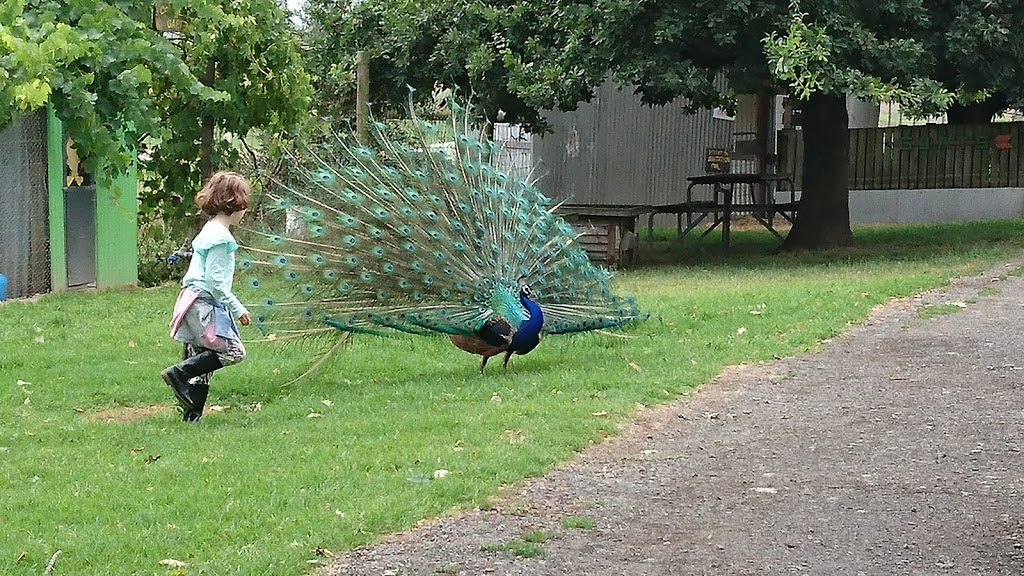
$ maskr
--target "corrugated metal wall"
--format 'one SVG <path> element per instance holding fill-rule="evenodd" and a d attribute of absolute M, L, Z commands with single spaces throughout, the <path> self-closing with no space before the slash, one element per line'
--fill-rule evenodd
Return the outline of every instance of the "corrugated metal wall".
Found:
<path fill-rule="evenodd" d="M 534 140 L 535 161 L 540 163 L 538 186 L 550 197 L 573 204 L 608 205 L 655 205 L 683 202 L 688 177 L 703 174 L 706 147 L 731 147 L 735 122 L 713 118 L 711 110 L 688 116 L 682 113 L 682 99 L 660 107 L 641 106 L 639 97 L 609 81 L 600 88 L 591 102 L 581 104 L 576 112 L 551 112 L 546 115 L 555 132 Z"/>
<path fill-rule="evenodd" d="M 8 296 L 14 298 L 46 292 L 50 290 L 49 238 L 47 214 L 48 199 L 46 173 L 47 167 L 46 113 L 42 111 L 21 118 L 0 132 L 0 270 L 9 280 Z"/>

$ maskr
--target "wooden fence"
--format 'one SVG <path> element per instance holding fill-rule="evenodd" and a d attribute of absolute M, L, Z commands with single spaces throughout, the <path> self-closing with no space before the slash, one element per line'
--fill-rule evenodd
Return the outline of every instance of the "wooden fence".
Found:
<path fill-rule="evenodd" d="M 1024 122 L 966 125 L 938 124 L 854 129 L 850 129 L 850 188 L 868 190 L 1024 187 Z M 797 189 L 801 188 L 804 153 L 801 130 L 782 130 L 778 134 L 780 172 L 793 174 Z"/>

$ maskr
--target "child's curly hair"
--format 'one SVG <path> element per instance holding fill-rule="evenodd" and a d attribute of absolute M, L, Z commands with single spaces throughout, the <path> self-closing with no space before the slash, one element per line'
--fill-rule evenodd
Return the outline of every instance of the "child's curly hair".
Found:
<path fill-rule="evenodd" d="M 212 176 L 195 198 L 196 205 L 208 215 L 214 216 L 220 213 L 231 214 L 248 208 L 251 187 L 245 179 L 240 174 L 230 171 L 219 171 Z"/>

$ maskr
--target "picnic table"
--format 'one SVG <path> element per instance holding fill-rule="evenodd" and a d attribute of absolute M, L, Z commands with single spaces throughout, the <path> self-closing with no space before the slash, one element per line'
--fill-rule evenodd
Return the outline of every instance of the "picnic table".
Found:
<path fill-rule="evenodd" d="M 776 174 L 721 173 L 689 177 L 685 202 L 680 203 L 652 206 L 648 219 L 648 240 L 653 239 L 653 218 L 659 213 L 672 213 L 677 215 L 677 237 L 681 238 L 707 218 L 713 218 L 711 225 L 701 235 L 701 239 L 717 227 L 721 230 L 721 244 L 723 252 L 728 253 L 731 237 L 731 220 L 735 213 L 750 214 L 755 220 L 781 240 L 783 236 L 774 228 L 775 217 L 780 216 L 792 224 L 799 203 L 794 198 L 794 185 L 791 176 Z M 700 186 L 707 186 L 711 188 L 710 194 L 694 201 L 693 189 Z M 777 202 L 778 191 L 788 188 L 789 198 L 788 202 Z M 686 215 L 686 228 L 682 226 L 682 215 Z"/>

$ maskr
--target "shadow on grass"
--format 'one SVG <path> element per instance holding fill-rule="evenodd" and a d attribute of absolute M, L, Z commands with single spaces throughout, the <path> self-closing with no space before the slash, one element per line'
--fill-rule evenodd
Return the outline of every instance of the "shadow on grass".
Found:
<path fill-rule="evenodd" d="M 965 255 L 977 251 L 1001 248 L 1009 253 L 1019 251 L 1024 239 L 1024 219 L 979 222 L 909 225 L 863 225 L 853 227 L 854 246 L 846 248 L 792 252 L 779 252 L 781 241 L 764 228 L 745 225 L 732 230 L 729 254 L 722 254 L 720 230 L 716 229 L 703 238 L 699 237 L 701 230 L 692 231 L 681 240 L 676 240 L 674 228 L 656 228 L 654 242 L 641 238 L 637 261 L 631 268 L 640 269 L 679 265 L 753 268 L 786 265 L 809 266 L 870 261 L 881 262 L 925 261 L 950 252 Z M 789 230 L 780 230 L 784 237 Z"/>

